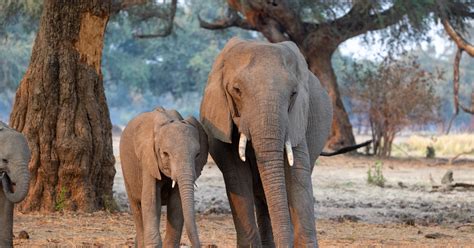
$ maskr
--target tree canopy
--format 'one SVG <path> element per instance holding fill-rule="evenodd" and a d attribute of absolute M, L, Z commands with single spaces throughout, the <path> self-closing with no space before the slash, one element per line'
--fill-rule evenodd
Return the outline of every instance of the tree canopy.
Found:
<path fill-rule="evenodd" d="M 229 38 L 236 35 L 246 38 L 261 39 L 261 33 L 243 30 L 238 27 L 221 30 L 206 30 L 199 27 L 198 13 L 205 20 L 217 19 L 226 14 L 228 5 L 221 1 L 209 0 L 205 1 L 185 1 L 178 4 L 171 34 L 166 38 L 139 39 L 135 36 L 139 30 L 143 34 L 153 34 L 161 30 L 160 21 L 153 17 L 144 22 L 132 15 L 141 9 L 118 12 L 111 17 L 107 27 L 104 47 L 102 68 L 104 76 L 105 89 L 113 123 L 124 124 L 133 114 L 151 109 L 158 104 L 176 108 L 185 113 L 197 115 L 201 92 L 206 82 L 208 73 L 212 65 L 214 58 Z M 31 48 L 38 25 L 41 1 L 9 1 L 21 10 L 1 12 L 0 19 L 2 20 L 0 40 L 0 83 L 0 118 L 7 120 L 16 88 L 26 70 L 31 52 Z M 398 36 L 389 36 L 401 27 L 383 29 L 381 34 L 369 32 L 365 37 L 367 43 L 378 42 L 385 44 L 398 44 L 400 48 L 415 47 L 407 53 L 416 55 L 422 68 L 432 71 L 442 67 L 445 71 L 445 80 L 438 81 L 435 87 L 441 98 L 442 117 L 447 123 L 453 114 L 452 79 L 452 61 L 455 55 L 454 45 L 440 56 L 436 56 L 432 47 L 423 48 L 413 45 L 424 39 L 429 39 L 426 33 L 436 18 L 429 15 L 422 20 L 428 24 L 422 26 L 423 32 L 410 31 L 414 36 L 404 33 L 400 33 L 405 39 L 405 45 L 396 40 Z M 316 4 L 312 1 L 302 1 L 298 8 L 306 8 L 304 20 L 319 23 L 344 16 L 353 3 L 342 1 L 322 1 Z M 470 98 L 469 79 L 474 73 L 473 63 L 469 63 L 469 58 L 465 57 L 461 64 L 461 84 L 460 99 L 468 103 Z M 335 75 L 340 77 L 349 70 L 354 59 L 340 54 L 337 49 L 332 58 Z M 461 113 L 454 123 L 455 128 L 469 126 L 470 116 Z M 343 101 L 348 110 L 352 125 L 358 125 L 353 116 L 348 98 L 343 94 Z M 461 27 L 462 22 L 451 21 L 458 30 L 471 30 L 468 24 Z M 344 90 L 348 85 L 342 81 L 340 86 Z M 380 7 L 387 8 L 391 2 L 386 1 L 385 5 Z M 239 12 L 235 12 L 240 18 L 244 18 Z M 10 13 L 8 19 L 3 14 Z M 417 19 L 413 17 L 412 22 Z"/>
<path fill-rule="evenodd" d="M 443 18 L 447 18 L 457 27 L 464 28 L 473 16 L 472 10 L 474 3 L 466 1 L 450 1 L 422 0 L 418 1 L 402 0 L 373 1 L 367 0 L 339 1 L 310 1 L 302 0 L 298 1 L 278 0 L 226 0 L 228 8 L 226 14 L 214 21 L 207 21 L 200 17 L 200 27 L 213 30 L 234 27 L 258 31 L 265 36 L 268 41 L 275 42 L 290 40 L 296 43 L 305 57 L 311 70 L 328 90 L 333 102 L 334 110 L 331 136 L 326 146 L 332 148 L 354 144 L 355 140 L 352 131 L 352 127 L 345 108 L 342 102 L 338 84 L 331 60 L 333 55 L 341 43 L 354 37 L 374 31 L 380 31 L 384 33 L 378 39 L 392 47 L 402 46 L 408 42 L 426 38 L 426 34 L 433 23 Z"/>

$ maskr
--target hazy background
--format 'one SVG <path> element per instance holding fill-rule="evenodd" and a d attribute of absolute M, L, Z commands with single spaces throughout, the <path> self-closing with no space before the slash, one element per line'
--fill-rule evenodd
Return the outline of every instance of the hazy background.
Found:
<path fill-rule="evenodd" d="M 204 30 L 198 26 L 197 13 L 209 18 L 221 14 L 224 10 L 212 6 L 212 1 L 206 0 L 199 4 L 200 8 L 191 8 L 188 0 L 179 5 L 173 33 L 166 38 L 140 39 L 132 37 L 139 24 L 139 29 L 149 29 L 157 23 L 139 23 L 125 12 L 114 15 L 108 23 L 103 55 L 102 67 L 105 87 L 112 123 L 123 127 L 136 113 L 150 110 L 159 105 L 169 108 L 175 108 L 184 115 L 198 115 L 202 92 L 207 80 L 207 76 L 215 57 L 227 41 L 234 35 L 249 39 L 264 39 L 258 32 L 251 32 L 233 28 L 219 31 Z M 5 26 L 0 34 L 0 120 L 8 122 L 16 89 L 28 65 L 32 46 L 38 26 L 38 18 L 25 17 L 19 14 L 15 23 Z M 404 47 L 406 54 L 417 56 L 421 66 L 430 71 L 438 69 L 445 71 L 444 78 L 437 83 L 436 92 L 442 99 L 441 122 L 435 125 L 417 127 L 417 131 L 441 132 L 453 114 L 452 93 L 452 65 L 455 52 L 455 44 L 449 41 L 440 26 L 434 26 L 429 35 L 431 42 L 409 43 Z M 347 85 L 344 81 L 344 75 L 351 73 L 353 62 L 377 61 L 390 52 L 376 41 L 380 35 L 376 32 L 370 32 L 369 36 L 375 39 L 375 43 L 368 44 L 365 40 L 366 36 L 357 37 L 344 43 L 332 58 L 342 94 L 346 91 Z M 462 102 L 469 103 L 474 79 L 474 64 L 468 56 L 464 56 L 461 68 L 461 87 L 460 94 Z M 471 116 L 461 111 L 452 128 L 453 132 L 465 132 L 474 128 L 474 121 Z M 345 95 L 344 102 L 347 110 L 350 115 L 355 134 L 363 131 L 352 112 L 350 103 Z"/>

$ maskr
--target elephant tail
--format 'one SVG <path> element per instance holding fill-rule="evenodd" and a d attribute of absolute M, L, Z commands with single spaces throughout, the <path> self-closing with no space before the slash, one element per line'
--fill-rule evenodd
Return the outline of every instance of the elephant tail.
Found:
<path fill-rule="evenodd" d="M 353 151 L 359 148 L 367 146 L 372 143 L 372 140 L 368 140 L 368 141 L 358 144 L 351 146 L 344 147 L 340 149 L 333 152 L 321 152 L 320 156 L 333 156 L 346 153 L 352 151 Z"/>

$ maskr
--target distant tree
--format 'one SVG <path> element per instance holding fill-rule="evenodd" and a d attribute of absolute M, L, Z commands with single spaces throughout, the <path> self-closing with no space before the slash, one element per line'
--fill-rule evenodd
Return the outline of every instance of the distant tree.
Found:
<path fill-rule="evenodd" d="M 354 144 L 354 138 L 348 116 L 341 100 L 336 77 L 331 62 L 332 55 L 342 43 L 351 38 L 377 30 L 384 30 L 383 39 L 384 43 L 390 45 L 404 44 L 408 41 L 421 39 L 432 26 L 433 20 L 437 20 L 441 13 L 448 15 L 460 23 L 465 23 L 474 16 L 470 11 L 474 4 L 470 1 L 424 0 L 417 1 L 405 0 L 390 0 L 378 1 L 364 0 L 342 1 L 314 1 L 302 0 L 298 1 L 280 0 L 227 0 L 228 8 L 226 15 L 222 18 L 213 22 L 201 21 L 201 27 L 209 29 L 222 29 L 232 27 L 259 31 L 271 42 L 278 42 L 288 40 L 295 42 L 305 56 L 310 69 L 328 90 L 333 102 L 334 109 L 332 133 L 327 145 L 332 148 Z"/>
<path fill-rule="evenodd" d="M 349 86 L 348 90 L 350 93 L 354 114 L 360 115 L 369 120 L 370 128 L 372 133 L 374 154 L 384 157 L 391 156 L 392 143 L 396 135 L 405 128 L 411 126 L 420 126 L 438 121 L 439 119 L 439 100 L 434 89 L 435 82 L 442 76 L 441 72 L 433 73 L 422 69 L 415 59 L 411 58 L 402 60 L 394 60 L 393 58 L 387 57 L 384 61 L 377 66 L 373 63 L 370 65 L 355 64 L 353 73 L 346 75 L 346 79 Z"/>
<path fill-rule="evenodd" d="M 156 24 L 151 20 L 140 22 L 140 18 L 132 17 L 129 12 L 124 11 L 116 14 L 110 19 L 107 27 L 102 69 L 103 69 L 105 87 L 113 122 L 122 124 L 130 119 L 131 115 L 155 107 L 157 104 L 177 108 L 184 114 L 198 114 L 200 98 L 213 62 L 219 51 L 232 36 L 250 37 L 250 32 L 239 29 L 230 29 L 219 32 L 204 30 L 199 27 L 197 18 L 194 14 L 193 9 L 212 1 L 201 1 L 198 6 L 192 4 L 188 1 L 183 1 L 178 7 L 174 19 L 174 28 L 171 34 L 166 37 L 144 39 L 135 37 L 138 32 L 149 34 L 156 33 Z"/>

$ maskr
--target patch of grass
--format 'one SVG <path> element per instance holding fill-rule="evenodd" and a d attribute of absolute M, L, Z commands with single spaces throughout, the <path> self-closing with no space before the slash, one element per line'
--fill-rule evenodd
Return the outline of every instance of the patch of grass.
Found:
<path fill-rule="evenodd" d="M 119 211 L 119 207 L 117 203 L 113 197 L 113 196 L 108 195 L 104 195 L 103 197 L 104 205 L 104 209 L 108 212 L 113 213 Z"/>
<path fill-rule="evenodd" d="M 375 165 L 370 167 L 369 168 L 367 172 L 367 183 L 371 185 L 379 186 L 380 187 L 384 187 L 386 180 L 383 175 L 382 169 L 383 165 L 383 162 L 381 161 L 376 161 Z M 373 172 L 372 170 L 373 168 Z"/>
<path fill-rule="evenodd" d="M 434 149 L 436 157 L 451 157 L 470 151 L 474 148 L 474 134 L 470 133 L 465 133 L 463 134 L 435 135 L 414 135 L 397 137 L 394 142 L 396 146 L 392 150 L 392 155 L 396 157 L 406 157 L 407 155 L 417 157 L 427 157 L 427 147 L 431 147 Z M 474 153 L 469 154 L 473 157 Z"/>
<path fill-rule="evenodd" d="M 63 211 L 65 207 L 66 203 L 66 195 L 68 192 L 67 188 L 63 186 L 60 191 L 58 196 L 56 197 L 55 210 L 58 211 Z"/>

